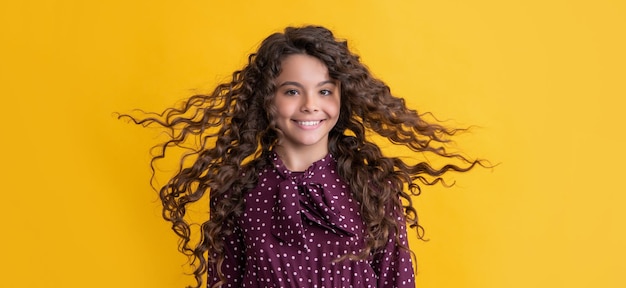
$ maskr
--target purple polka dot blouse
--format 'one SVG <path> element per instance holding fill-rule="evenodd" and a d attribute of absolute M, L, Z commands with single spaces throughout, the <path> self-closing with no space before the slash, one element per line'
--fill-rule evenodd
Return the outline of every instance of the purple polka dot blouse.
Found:
<path fill-rule="evenodd" d="M 275 152 L 272 156 L 272 166 L 260 171 L 258 185 L 246 193 L 244 213 L 235 221 L 234 233 L 225 238 L 225 260 L 221 268 L 228 281 L 222 287 L 415 287 L 413 270 L 410 252 L 400 248 L 400 244 L 407 247 L 406 228 L 403 216 L 396 210 L 389 212 L 397 217 L 400 227 L 400 243 L 396 243 L 394 235 L 390 235 L 388 244 L 368 259 L 358 261 L 354 260 L 332 261 L 346 254 L 359 252 L 364 245 L 364 223 L 360 215 L 358 202 L 352 199 L 348 184 L 341 179 L 336 170 L 336 160 L 330 155 L 312 164 L 305 172 L 292 172 L 287 169 Z M 209 266 L 208 287 L 219 281 L 216 268 Z"/>

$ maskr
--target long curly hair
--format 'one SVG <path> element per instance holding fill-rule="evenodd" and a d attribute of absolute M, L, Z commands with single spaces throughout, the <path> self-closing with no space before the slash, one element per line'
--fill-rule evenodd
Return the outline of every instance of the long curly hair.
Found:
<path fill-rule="evenodd" d="M 231 234 L 237 217 L 243 213 L 245 192 L 256 186 L 258 172 L 270 164 L 268 156 L 278 140 L 280 133 L 273 119 L 276 112 L 274 105 L 275 79 L 281 72 L 281 62 L 290 55 L 303 54 L 315 57 L 325 64 L 332 79 L 338 80 L 341 86 L 341 106 L 339 120 L 329 135 L 329 151 L 338 160 L 338 173 L 349 185 L 352 195 L 360 204 L 361 214 L 366 225 L 365 246 L 358 255 L 348 255 L 344 257 L 365 259 L 388 242 L 390 235 L 398 235 L 399 223 L 389 211 L 390 205 L 401 208 L 409 227 L 416 229 L 418 238 L 423 239 L 423 228 L 418 224 L 417 212 L 413 205 L 412 196 L 419 195 L 422 185 L 432 185 L 443 181 L 442 175 L 448 172 L 464 172 L 482 164 L 481 160 L 471 160 L 460 154 L 446 150 L 450 137 L 465 129 L 449 129 L 435 121 L 426 121 L 424 115 L 407 107 L 404 100 L 392 95 L 389 87 L 379 79 L 374 78 L 365 65 L 349 49 L 346 41 L 337 39 L 327 28 L 314 26 L 285 28 L 284 33 L 273 33 L 262 42 L 257 52 L 249 55 L 247 65 L 233 73 L 230 82 L 219 84 L 211 94 L 191 96 L 179 107 L 141 116 L 119 115 L 145 126 L 155 125 L 167 129 L 169 136 L 168 140 L 156 146 L 159 152 L 152 158 L 153 174 L 155 161 L 164 158 L 173 147 L 188 149 L 176 173 L 163 187 L 154 187 L 159 191 L 164 219 L 171 222 L 173 231 L 180 237 L 179 250 L 190 257 L 197 287 L 201 286 L 209 265 L 215 265 L 223 282 L 225 278 L 220 268 L 224 260 L 224 237 Z M 404 146 L 415 152 L 430 154 L 443 160 L 444 164 L 435 166 L 426 161 L 411 164 L 399 157 L 386 157 L 366 134 L 373 132 L 396 144 Z M 210 200 L 209 219 L 201 224 L 199 239 L 192 240 L 193 224 L 185 216 L 189 206 L 203 198 L 208 191 Z"/>

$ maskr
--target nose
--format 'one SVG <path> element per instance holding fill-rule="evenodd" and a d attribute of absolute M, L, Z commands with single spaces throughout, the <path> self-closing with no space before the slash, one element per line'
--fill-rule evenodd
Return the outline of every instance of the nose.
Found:
<path fill-rule="evenodd" d="M 314 95 L 309 94 L 305 97 L 303 97 L 303 101 L 301 109 L 304 112 L 314 112 L 319 110 L 319 105 L 317 97 Z"/>

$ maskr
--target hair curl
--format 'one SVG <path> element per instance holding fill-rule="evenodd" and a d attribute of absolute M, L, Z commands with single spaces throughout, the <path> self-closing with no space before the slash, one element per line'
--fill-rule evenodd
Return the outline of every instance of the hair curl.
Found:
<path fill-rule="evenodd" d="M 297 28 L 288 26 L 283 33 L 274 33 L 264 40 L 256 53 L 249 55 L 247 66 L 233 73 L 230 82 L 219 84 L 211 94 L 191 96 L 181 107 L 167 109 L 161 113 L 139 117 L 120 115 L 144 126 L 157 125 L 168 130 L 170 138 L 157 146 L 159 153 L 152 158 L 153 178 L 155 161 L 165 157 L 170 148 L 177 147 L 191 150 L 181 161 L 178 172 L 163 186 L 158 188 L 163 207 L 162 214 L 164 219 L 171 222 L 173 231 L 181 238 L 179 250 L 190 257 L 197 286 L 201 287 L 208 265 L 216 265 L 222 282 L 224 278 L 220 268 L 223 261 L 224 236 L 232 233 L 235 219 L 244 211 L 244 193 L 256 185 L 258 172 L 269 163 L 268 155 L 280 136 L 273 119 L 276 112 L 273 103 L 275 87 L 274 80 L 281 72 L 281 61 L 292 54 L 306 54 L 317 58 L 325 64 L 331 77 L 341 83 L 341 106 L 339 120 L 329 135 L 329 151 L 338 159 L 338 172 L 350 185 L 352 195 L 361 205 L 361 214 L 366 225 L 366 244 L 360 255 L 349 255 L 350 258 L 365 258 L 388 242 L 388 237 L 399 229 L 398 223 L 388 212 L 389 204 L 402 208 L 409 227 L 417 229 L 418 238 L 423 239 L 423 229 L 419 224 L 411 196 L 420 194 L 420 184 L 431 185 L 443 181 L 441 175 L 450 171 L 465 172 L 483 163 L 479 160 L 471 160 L 457 153 L 448 152 L 444 147 L 449 137 L 464 129 L 449 129 L 439 124 L 430 123 L 414 110 L 408 108 L 403 99 L 392 95 L 388 86 L 380 80 L 373 77 L 356 55 L 350 52 L 346 41 L 336 39 L 330 31 L 322 27 L 307 26 Z M 386 138 L 393 143 L 405 146 L 415 152 L 431 153 L 448 162 L 437 169 L 425 161 L 410 165 L 398 157 L 385 157 L 378 146 L 366 138 L 367 131 L 372 131 Z M 199 200 L 210 190 L 210 219 L 201 224 L 199 241 L 192 241 L 192 224 L 185 217 L 188 206 Z M 186 165 L 189 156 L 192 160 L 192 165 Z M 190 142 L 197 144 L 190 148 Z"/>

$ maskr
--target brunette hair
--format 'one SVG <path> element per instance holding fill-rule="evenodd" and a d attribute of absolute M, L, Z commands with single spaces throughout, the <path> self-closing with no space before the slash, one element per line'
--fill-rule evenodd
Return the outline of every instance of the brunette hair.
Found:
<path fill-rule="evenodd" d="M 279 137 L 279 132 L 273 119 L 276 112 L 273 103 L 275 88 L 274 80 L 281 72 L 281 62 L 290 55 L 305 54 L 321 60 L 328 69 L 329 76 L 341 84 L 341 106 L 339 120 L 329 135 L 329 151 L 338 160 L 338 173 L 350 186 L 352 195 L 360 204 L 361 214 L 366 225 L 366 244 L 358 255 L 343 255 L 349 258 L 364 259 L 388 242 L 390 235 L 398 235 L 399 224 L 389 208 L 396 207 L 401 209 L 409 226 L 416 229 L 418 238 L 423 239 L 423 229 L 419 224 L 411 196 L 420 194 L 420 185 L 431 185 L 443 181 L 442 174 L 452 171 L 463 172 L 483 163 L 479 160 L 471 160 L 455 152 L 449 152 L 445 147 L 450 137 L 463 129 L 449 129 L 435 121 L 426 121 L 423 115 L 407 107 L 404 100 L 392 95 L 388 86 L 380 80 L 375 78 L 349 49 L 346 41 L 336 39 L 331 31 L 323 27 L 287 27 L 283 33 L 272 34 L 262 42 L 257 52 L 249 55 L 247 64 L 241 70 L 234 72 L 230 81 L 217 86 L 211 94 L 191 96 L 181 107 L 167 109 L 159 114 L 149 114 L 139 117 L 124 115 L 138 124 L 159 126 L 167 129 L 170 136 L 166 142 L 158 145 L 159 152 L 152 160 L 152 165 L 174 146 L 190 150 L 181 162 L 178 172 L 163 186 L 158 188 L 163 206 L 163 217 L 172 223 L 172 229 L 181 239 L 179 250 L 190 257 L 197 285 L 201 287 L 208 265 L 215 265 L 221 280 L 226 281 L 220 268 L 223 261 L 224 236 L 232 234 L 235 220 L 244 211 L 244 194 L 256 185 L 258 172 L 269 164 L 269 154 Z M 384 157 L 379 147 L 365 136 L 370 130 L 386 138 L 392 143 L 402 145 L 415 152 L 431 154 L 445 161 L 437 168 L 425 161 L 412 164 L 398 157 Z M 185 217 L 188 206 L 199 200 L 210 191 L 210 218 L 201 224 L 199 241 L 192 241 L 192 224 Z"/>

